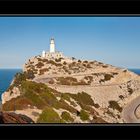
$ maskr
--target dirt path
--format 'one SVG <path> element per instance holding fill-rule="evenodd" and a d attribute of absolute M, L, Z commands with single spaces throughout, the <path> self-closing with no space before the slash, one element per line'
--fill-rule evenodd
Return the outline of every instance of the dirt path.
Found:
<path fill-rule="evenodd" d="M 128 104 L 125 106 L 122 112 L 122 118 L 124 119 L 125 123 L 140 123 L 140 119 L 137 118 L 135 114 L 136 109 L 140 104 L 140 96 L 138 97 L 133 100 Z"/>

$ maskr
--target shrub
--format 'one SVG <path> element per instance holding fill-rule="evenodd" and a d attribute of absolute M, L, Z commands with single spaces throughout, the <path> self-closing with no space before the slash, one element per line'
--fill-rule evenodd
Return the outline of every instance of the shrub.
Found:
<path fill-rule="evenodd" d="M 133 93 L 133 89 L 132 89 L 128 87 L 129 96 L 130 95 Z"/>
<path fill-rule="evenodd" d="M 69 94 L 70 96 L 71 97 L 77 101 L 79 103 L 81 103 L 87 105 L 94 105 L 94 103 L 91 97 L 91 96 L 84 92 L 76 94 Z"/>
<path fill-rule="evenodd" d="M 63 64 L 64 65 L 68 64 L 64 61 Z"/>
<path fill-rule="evenodd" d="M 39 60 L 37 61 L 42 61 L 42 59 L 40 58 L 36 58 Z"/>
<path fill-rule="evenodd" d="M 68 122 L 73 122 L 74 120 L 70 115 L 68 112 L 64 111 L 65 112 L 62 112 L 61 116 L 63 120 L 64 120 Z"/>
<path fill-rule="evenodd" d="M 123 72 L 127 72 L 127 70 L 123 70 Z"/>
<path fill-rule="evenodd" d="M 36 63 L 37 68 L 40 68 L 44 66 L 45 65 L 41 62 L 40 61 L 37 65 Z"/>
<path fill-rule="evenodd" d="M 31 81 L 23 81 L 21 85 L 20 89 L 22 96 L 23 96 L 30 100 L 31 102 L 32 100 L 33 105 L 38 107 L 39 108 L 43 108 L 46 104 L 45 100 L 43 99 L 45 98 L 41 98 L 41 95 L 44 93 L 48 93 L 48 95 L 50 91 L 49 90 L 45 84 L 33 82 Z"/>
<path fill-rule="evenodd" d="M 70 96 L 66 93 L 62 93 L 64 94 L 61 94 L 61 98 L 68 101 L 69 102 L 71 102 L 69 103 L 75 107 L 78 106 L 74 103 L 75 102 L 70 100 Z"/>
<path fill-rule="evenodd" d="M 102 79 L 98 82 L 101 82 L 99 83 L 111 80 L 112 77 L 113 79 L 113 75 L 109 74 L 104 74 L 104 79 Z"/>
<path fill-rule="evenodd" d="M 84 64 L 82 65 L 85 67 L 88 65 Z"/>
<path fill-rule="evenodd" d="M 48 59 L 42 59 L 43 62 L 48 62 Z"/>
<path fill-rule="evenodd" d="M 87 64 L 86 68 L 87 67 L 88 68 L 92 68 L 90 64 Z"/>
<path fill-rule="evenodd" d="M 81 120 L 86 121 L 84 120 L 89 120 L 89 116 L 87 112 L 82 109 L 80 112 L 80 116 Z"/>
<path fill-rule="evenodd" d="M 105 74 L 104 79 L 106 81 L 110 80 L 113 76 L 110 74 Z"/>
<path fill-rule="evenodd" d="M 79 106 L 80 105 L 82 109 L 87 111 L 91 113 L 89 114 L 95 115 L 99 115 L 98 112 L 94 111 L 96 110 L 94 109 L 89 105 L 81 104 L 80 102 Z M 93 106 L 94 106 L 94 105 L 93 104 Z"/>
<path fill-rule="evenodd" d="M 61 100 L 57 102 L 52 106 L 55 106 L 53 107 L 57 109 L 61 108 L 70 112 L 76 114 L 77 110 L 74 108 L 70 106 L 62 99 Z"/>
<path fill-rule="evenodd" d="M 119 74 L 115 72 L 111 73 L 114 75 L 118 75 Z"/>
<path fill-rule="evenodd" d="M 83 61 L 83 63 L 88 63 L 88 61 Z"/>
<path fill-rule="evenodd" d="M 33 79 L 35 76 L 33 71 L 32 70 L 28 70 L 25 74 L 26 74 L 26 78 L 29 79 Z"/>
<path fill-rule="evenodd" d="M 81 63 L 81 60 L 78 60 L 79 63 Z"/>
<path fill-rule="evenodd" d="M 17 73 L 15 76 L 13 86 L 17 86 L 16 87 L 20 85 L 22 81 L 26 81 L 27 77 L 26 78 L 26 73 Z"/>
<path fill-rule="evenodd" d="M 105 68 L 109 67 L 106 65 L 101 66 L 104 68 Z"/>
<path fill-rule="evenodd" d="M 55 95 L 50 92 L 45 92 L 41 94 L 40 93 L 40 97 L 45 101 L 46 104 L 47 102 L 47 105 L 52 106 L 56 104 L 57 100 Z"/>
<path fill-rule="evenodd" d="M 72 57 L 72 60 L 76 60 L 76 58 Z"/>
<path fill-rule="evenodd" d="M 46 107 L 48 108 L 45 108 L 40 116 L 37 121 L 39 123 L 62 123 L 63 122 L 60 118 L 58 114 L 50 107 Z"/>
<path fill-rule="evenodd" d="M 119 98 L 123 100 L 124 98 L 124 96 L 123 95 L 119 95 Z"/>
<path fill-rule="evenodd" d="M 42 69 L 40 69 L 40 75 L 44 74 L 46 72 L 50 70 L 46 68 Z"/>
<path fill-rule="evenodd" d="M 112 108 L 114 110 L 115 109 L 119 111 L 120 113 L 122 111 L 122 107 L 120 107 L 118 103 L 115 101 L 109 101 L 109 108 Z"/>
<path fill-rule="evenodd" d="M 77 83 L 77 79 L 72 77 L 60 77 L 56 79 L 59 81 L 58 84 L 65 85 L 75 85 Z"/>
<path fill-rule="evenodd" d="M 104 64 L 102 62 L 98 62 L 99 66 L 100 65 Z"/>
<path fill-rule="evenodd" d="M 59 59 L 55 59 L 56 62 L 61 62 L 62 58 L 57 58 Z"/>
<path fill-rule="evenodd" d="M 87 76 L 83 77 L 87 80 L 88 80 L 92 81 L 93 80 L 93 76 Z"/>

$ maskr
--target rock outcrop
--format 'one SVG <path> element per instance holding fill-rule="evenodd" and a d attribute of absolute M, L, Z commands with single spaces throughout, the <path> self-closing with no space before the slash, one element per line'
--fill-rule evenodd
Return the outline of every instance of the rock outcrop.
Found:
<path fill-rule="evenodd" d="M 7 123 L 11 123 L 9 124 L 14 123 L 24 123 L 22 124 L 27 123 L 34 123 L 34 121 L 30 118 L 24 115 L 12 113 L 13 112 L 7 112 L 9 113 L 5 112 L 0 112 L 0 124 Z"/>

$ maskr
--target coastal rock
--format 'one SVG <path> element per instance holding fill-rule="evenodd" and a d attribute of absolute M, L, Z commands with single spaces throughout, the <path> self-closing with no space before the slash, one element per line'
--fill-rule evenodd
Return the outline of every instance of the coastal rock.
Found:
<path fill-rule="evenodd" d="M 2 104 L 3 104 L 7 101 L 12 100 L 10 99 L 15 98 L 21 95 L 20 94 L 19 88 L 15 87 L 14 86 L 12 90 L 9 90 L 3 93 L 2 96 Z"/>
<path fill-rule="evenodd" d="M 30 118 L 24 115 L 12 113 L 10 112 L 0 112 L 0 124 L 7 123 L 34 123 L 34 121 Z"/>

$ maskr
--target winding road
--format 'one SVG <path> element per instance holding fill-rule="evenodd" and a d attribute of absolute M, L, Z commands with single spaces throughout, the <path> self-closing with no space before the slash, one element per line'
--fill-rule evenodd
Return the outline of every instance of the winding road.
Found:
<path fill-rule="evenodd" d="M 122 118 L 123 118 L 125 123 L 140 123 L 140 118 L 137 117 L 136 114 L 137 109 L 140 109 L 139 105 L 140 107 L 140 96 L 139 96 L 133 100 L 125 106 L 122 112 Z"/>

